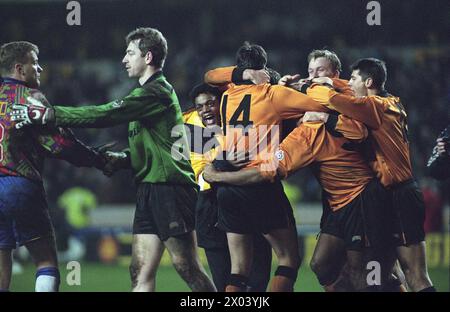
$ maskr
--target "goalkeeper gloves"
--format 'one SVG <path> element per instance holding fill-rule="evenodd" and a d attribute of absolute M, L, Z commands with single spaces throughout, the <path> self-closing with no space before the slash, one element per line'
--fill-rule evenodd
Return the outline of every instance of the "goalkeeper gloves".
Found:
<path fill-rule="evenodd" d="M 107 160 L 105 165 L 103 169 L 103 173 L 108 177 L 112 176 L 115 172 L 121 169 L 127 169 L 131 167 L 130 157 L 128 153 L 122 152 L 118 152 L 106 151 L 104 154 Z"/>
<path fill-rule="evenodd" d="M 11 120 L 16 122 L 15 128 L 19 129 L 27 125 L 43 125 L 53 123 L 55 119 L 54 112 L 54 108 L 44 106 L 41 101 L 37 100 L 32 97 L 27 97 L 27 104 L 14 104 L 13 109 L 11 115 Z"/>

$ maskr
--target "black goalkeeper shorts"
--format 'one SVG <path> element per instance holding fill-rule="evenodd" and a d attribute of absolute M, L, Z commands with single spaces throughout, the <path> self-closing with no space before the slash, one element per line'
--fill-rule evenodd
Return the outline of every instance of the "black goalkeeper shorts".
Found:
<path fill-rule="evenodd" d="M 133 226 L 133 234 L 156 234 L 163 242 L 169 238 L 188 233 L 194 230 L 195 220 L 194 216 L 197 197 L 197 190 L 194 186 L 188 185 L 162 184 L 148 183 L 142 183 L 138 186 L 137 193 L 137 202 Z"/>

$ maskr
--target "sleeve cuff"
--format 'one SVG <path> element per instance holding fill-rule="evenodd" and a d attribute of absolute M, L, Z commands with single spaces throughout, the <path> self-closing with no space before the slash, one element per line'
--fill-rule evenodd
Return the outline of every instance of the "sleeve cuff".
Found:
<path fill-rule="evenodd" d="M 236 84 L 236 83 L 240 83 L 244 81 L 243 78 L 243 73 L 245 69 L 246 68 L 241 68 L 237 67 L 233 70 L 232 75 L 232 82 Z"/>
<path fill-rule="evenodd" d="M 307 94 L 307 89 L 313 84 L 310 82 L 306 82 L 301 86 L 300 91 L 302 93 Z"/>

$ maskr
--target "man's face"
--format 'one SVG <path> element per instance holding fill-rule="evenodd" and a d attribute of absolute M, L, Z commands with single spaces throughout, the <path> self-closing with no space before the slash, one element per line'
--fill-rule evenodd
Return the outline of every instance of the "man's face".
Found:
<path fill-rule="evenodd" d="M 130 42 L 127 48 L 126 53 L 122 61 L 125 66 L 127 71 L 130 78 L 140 78 L 144 73 L 147 66 L 146 61 L 146 57 L 141 55 L 141 51 L 139 48 L 139 43 L 140 39 L 136 40 Z"/>
<path fill-rule="evenodd" d="M 30 87 L 33 88 L 38 88 L 40 85 L 40 73 L 41 73 L 43 69 L 41 67 L 38 62 L 38 57 L 36 53 L 37 52 L 31 51 L 28 54 L 28 59 L 27 63 L 22 64 L 21 73 L 20 73 L 23 81 Z"/>
<path fill-rule="evenodd" d="M 337 71 L 334 71 L 331 62 L 324 57 L 318 57 L 320 58 L 311 59 L 311 60 L 308 65 L 308 72 L 309 76 L 308 79 L 316 78 L 321 77 L 338 78 L 339 74 Z"/>
<path fill-rule="evenodd" d="M 368 94 L 367 88 L 364 81 L 363 80 L 359 73 L 359 70 L 354 70 L 351 75 L 351 77 L 348 83 L 348 84 L 355 93 L 356 96 L 367 96 Z"/>
<path fill-rule="evenodd" d="M 204 125 L 208 127 L 211 126 L 218 125 L 220 120 L 220 106 L 219 99 L 215 95 L 208 93 L 200 93 L 195 99 L 195 106 L 201 118 Z"/>

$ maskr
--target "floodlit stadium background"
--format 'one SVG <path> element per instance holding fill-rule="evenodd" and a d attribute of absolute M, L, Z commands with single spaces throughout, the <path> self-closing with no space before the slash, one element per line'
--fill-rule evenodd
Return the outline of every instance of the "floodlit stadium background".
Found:
<path fill-rule="evenodd" d="M 205 71 L 214 67 L 233 64 L 235 50 L 246 40 L 263 45 L 269 54 L 269 66 L 284 74 L 297 73 L 307 76 L 306 56 L 313 49 L 327 48 L 336 51 L 343 64 L 342 78 L 349 78 L 349 65 L 359 57 L 376 57 L 386 60 L 388 71 L 387 90 L 401 97 L 407 107 L 412 158 L 416 176 L 423 188 L 427 204 L 428 262 L 431 277 L 440 291 L 449 291 L 449 183 L 438 183 L 426 177 L 425 166 L 437 136 L 449 122 L 450 79 L 449 2 L 444 0 L 381 1 L 381 26 L 368 26 L 366 0 L 316 1 L 277 1 L 255 0 L 227 1 L 213 1 L 189 0 L 139 1 L 81 1 L 81 26 L 69 26 L 66 22 L 68 1 L 60 0 L 0 1 L 0 43 L 27 39 L 40 47 L 40 62 L 44 69 L 41 78 L 42 89 L 54 105 L 76 105 L 99 104 L 126 95 L 134 85 L 127 77 L 121 62 L 125 48 L 124 36 L 139 25 L 159 28 L 168 40 L 169 53 L 165 68 L 166 77 L 174 86 L 181 102 L 185 102 L 190 88 L 201 81 Z M 111 180 L 94 170 L 74 168 L 63 162 L 48 161 L 44 176 L 49 202 L 57 232 L 60 254 L 63 291 L 129 291 L 128 269 L 135 190 L 129 173 L 118 173 Z M 307 169 L 289 178 L 287 189 L 295 209 L 304 259 L 296 288 L 303 291 L 320 291 L 319 285 L 307 266 L 314 247 L 321 211 L 319 186 Z M 92 146 L 111 141 L 118 141 L 117 148 L 125 147 L 127 140 L 127 125 L 106 129 L 75 130 L 77 135 Z M 17 254 L 16 273 L 13 277 L 12 291 L 33 291 L 34 271 L 24 251 Z M 60 209 L 65 201 L 72 210 L 78 200 L 85 201 L 91 216 L 88 227 L 84 226 L 71 236 L 63 215 L 75 213 Z M 188 290 L 165 258 L 158 276 L 158 289 L 164 291 Z M 81 261 L 81 286 L 68 286 L 64 278 L 68 272 L 66 265 L 71 258 Z M 63 193 L 74 187 L 80 187 L 93 193 L 89 195 L 78 190 L 63 201 L 57 201 Z"/>

